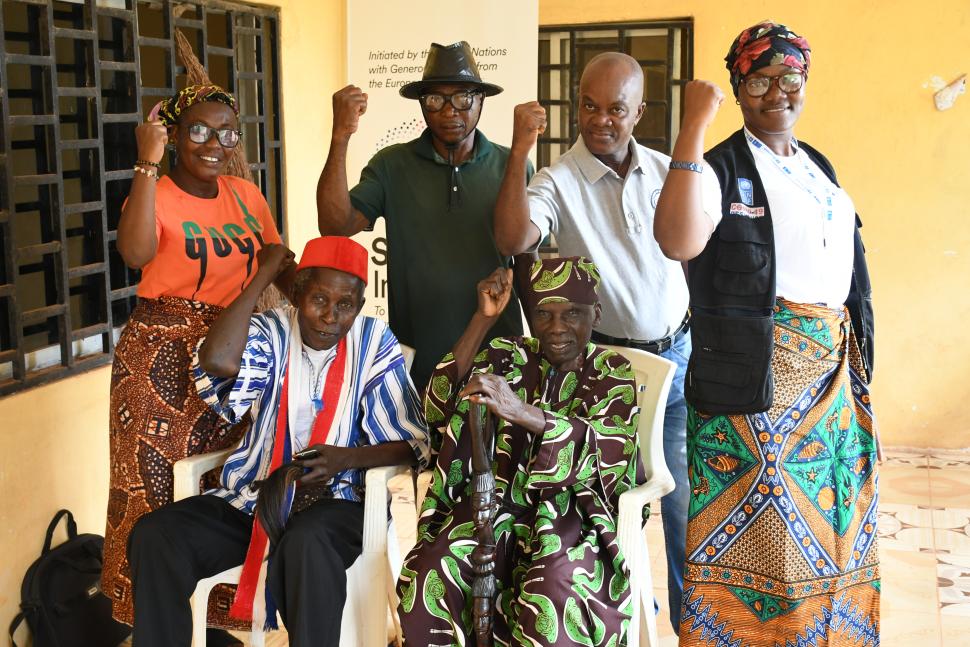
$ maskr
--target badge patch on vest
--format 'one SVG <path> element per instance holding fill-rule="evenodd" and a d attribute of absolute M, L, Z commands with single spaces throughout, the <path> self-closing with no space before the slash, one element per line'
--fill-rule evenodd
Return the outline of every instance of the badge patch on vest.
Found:
<path fill-rule="evenodd" d="M 756 218 L 763 217 L 765 213 L 764 207 L 753 207 L 740 203 L 731 203 L 729 211 L 730 214 L 742 216 L 750 218 Z"/>
<path fill-rule="evenodd" d="M 738 178 L 737 182 L 742 202 L 746 205 L 753 206 L 753 185 L 750 179 L 742 178 Z"/>

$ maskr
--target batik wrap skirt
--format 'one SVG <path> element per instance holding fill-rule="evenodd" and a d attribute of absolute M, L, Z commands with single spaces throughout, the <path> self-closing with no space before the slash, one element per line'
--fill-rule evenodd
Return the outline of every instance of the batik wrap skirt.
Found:
<path fill-rule="evenodd" d="M 198 397 L 190 371 L 191 358 L 197 344 L 221 310 L 218 306 L 172 297 L 163 297 L 156 299 L 140 299 L 119 339 L 112 366 L 109 421 L 110 437 L 110 483 L 101 590 L 112 600 L 114 618 L 130 625 L 133 621 L 132 589 L 126 555 L 129 532 L 141 516 L 173 501 L 173 463 L 188 456 L 224 449 L 238 442 L 245 430 L 248 419 L 233 427 L 226 424 Z M 228 620 L 226 612 L 231 603 L 232 589 L 224 588 L 213 593 L 209 621 L 217 626 L 236 627 L 241 625 Z"/>
<path fill-rule="evenodd" d="M 774 404 L 762 414 L 708 416 L 690 407 L 688 421 L 688 461 L 691 492 L 680 640 L 682 646 L 791 646 L 879 645 L 880 581 L 876 536 L 877 500 L 876 436 L 865 375 L 847 312 L 777 300 L 774 316 Z"/>

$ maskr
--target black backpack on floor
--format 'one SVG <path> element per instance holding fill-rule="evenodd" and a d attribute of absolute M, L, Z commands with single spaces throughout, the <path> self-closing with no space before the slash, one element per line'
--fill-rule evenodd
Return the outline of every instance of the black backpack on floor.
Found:
<path fill-rule="evenodd" d="M 32 634 L 34 647 L 117 647 L 130 633 L 130 627 L 111 619 L 111 602 L 101 592 L 100 582 L 103 556 L 103 537 L 93 534 L 77 535 L 77 527 L 72 514 L 67 510 L 60 510 L 53 518 L 47 530 L 43 551 L 38 559 L 28 569 L 23 580 L 21 610 L 10 625 L 9 632 L 13 647 L 18 647 L 13 640 L 15 631 L 25 618 Z M 67 516 L 68 540 L 52 549 L 52 537 L 58 523 L 63 516 Z"/>

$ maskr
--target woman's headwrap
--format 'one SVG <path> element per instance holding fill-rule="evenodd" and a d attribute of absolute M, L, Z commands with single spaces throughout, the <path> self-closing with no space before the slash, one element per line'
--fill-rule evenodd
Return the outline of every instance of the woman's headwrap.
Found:
<path fill-rule="evenodd" d="M 239 113 L 235 98 L 221 87 L 213 84 L 190 85 L 173 96 L 159 103 L 153 111 L 165 126 L 172 126 L 176 124 L 181 113 L 197 103 L 209 102 L 213 101 L 222 103 L 232 109 L 238 117 Z M 150 115 L 150 121 L 154 115 Z"/>
<path fill-rule="evenodd" d="M 545 303 L 570 302 L 591 305 L 595 305 L 598 301 L 596 289 L 600 281 L 598 270 L 593 262 L 582 256 L 561 257 L 538 260 L 532 266 L 530 273 L 530 283 L 535 296 L 535 305 L 540 305 Z"/>
<path fill-rule="evenodd" d="M 807 73 L 810 63 L 810 46 L 806 39 L 800 37 L 783 25 L 770 22 L 763 22 L 742 31 L 732 44 L 730 50 L 725 58 L 726 66 L 730 73 L 730 80 L 735 96 L 738 96 L 739 86 L 743 77 L 752 72 L 764 67 L 781 64 Z"/>

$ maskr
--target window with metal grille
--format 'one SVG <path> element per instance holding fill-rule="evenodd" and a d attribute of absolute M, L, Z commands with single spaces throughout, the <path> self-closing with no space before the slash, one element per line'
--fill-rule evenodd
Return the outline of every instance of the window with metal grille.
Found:
<path fill-rule="evenodd" d="M 599 53 L 613 51 L 624 52 L 637 59 L 643 69 L 645 79 L 644 98 L 646 105 L 645 113 L 633 132 L 638 143 L 669 155 L 680 124 L 683 87 L 692 77 L 692 34 L 693 22 L 690 18 L 665 21 L 539 27 L 539 101 L 547 110 L 548 124 L 537 145 L 537 167 L 547 166 L 569 149 L 578 136 L 576 116 L 579 80 L 588 61 Z"/>
<path fill-rule="evenodd" d="M 116 230 L 123 202 L 128 193 L 136 154 L 134 129 L 156 102 L 186 85 L 185 72 L 176 55 L 175 28 L 185 35 L 212 81 L 232 91 L 240 102 L 242 141 L 253 173 L 282 229 L 283 195 L 282 119 L 279 94 L 279 9 L 221 0 L 1 0 L 0 17 L 0 251 L 0 396 L 110 362 L 117 336 L 134 306 L 139 272 L 127 268 L 116 250 Z"/>

